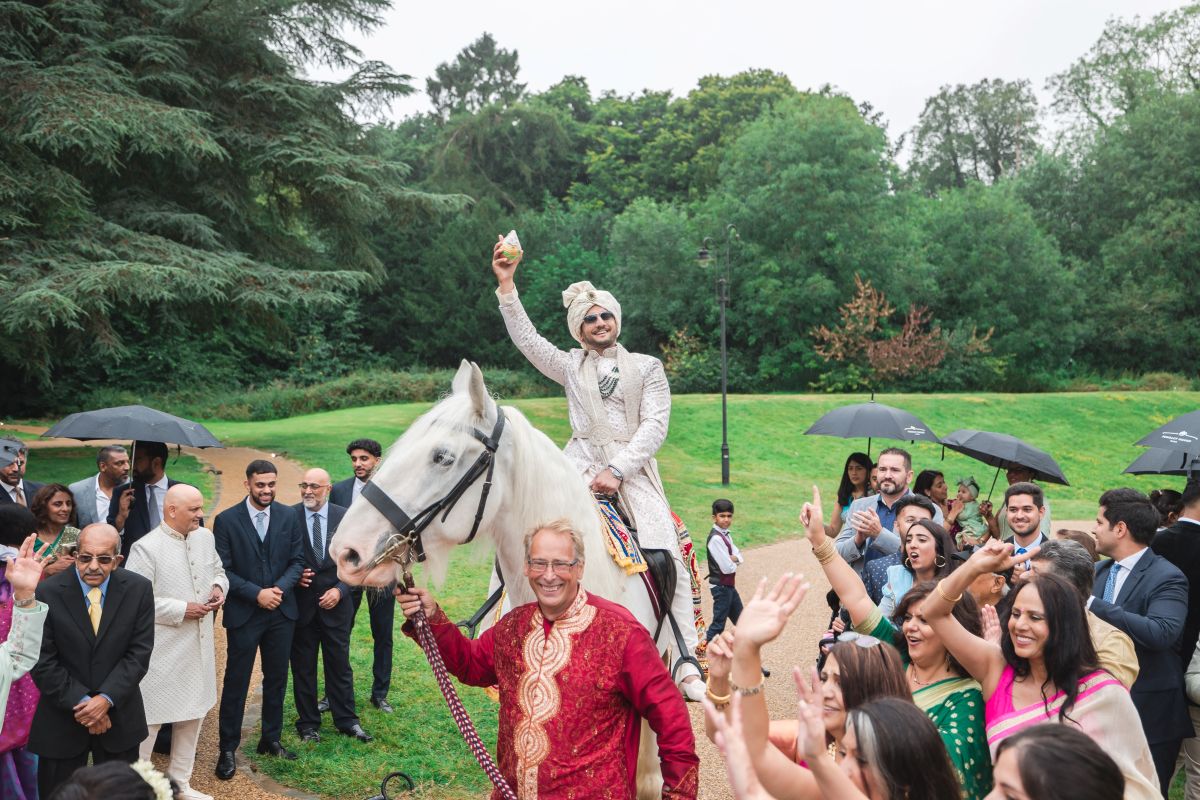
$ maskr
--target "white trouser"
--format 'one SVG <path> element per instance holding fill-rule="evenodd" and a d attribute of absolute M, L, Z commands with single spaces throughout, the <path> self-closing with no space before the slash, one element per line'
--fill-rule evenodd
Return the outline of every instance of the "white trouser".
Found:
<path fill-rule="evenodd" d="M 166 771 L 167 777 L 174 781 L 181 787 L 189 786 L 192 773 L 203 719 L 194 719 L 172 723 L 171 749 L 169 765 Z M 156 738 L 162 724 L 148 725 L 150 735 L 140 744 L 140 759 L 150 760 Z"/>
<path fill-rule="evenodd" d="M 1183 740 L 1181 749 L 1176 766 L 1176 774 L 1182 767 L 1186 773 L 1185 792 L 1184 796 L 1185 800 L 1200 800 L 1200 735 Z M 1189 705 L 1190 716 L 1198 734 L 1200 734 L 1200 706 Z"/>
<path fill-rule="evenodd" d="M 667 669 L 673 669 L 680 656 L 683 655 L 695 658 L 695 651 L 699 643 L 695 621 L 690 568 L 683 560 L 678 548 L 674 548 L 672 554 L 675 563 L 676 575 L 675 591 L 670 601 L 671 613 L 680 629 L 687 652 L 680 654 L 674 633 L 669 620 L 664 620 L 659 642 L 670 644 L 672 657 Z M 676 682 L 681 684 L 684 679 L 692 675 L 700 676 L 699 672 L 693 664 L 685 662 L 675 674 Z"/>

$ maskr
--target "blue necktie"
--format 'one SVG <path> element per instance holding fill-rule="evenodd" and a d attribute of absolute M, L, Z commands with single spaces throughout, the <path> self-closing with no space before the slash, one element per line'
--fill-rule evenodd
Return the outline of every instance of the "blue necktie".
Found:
<path fill-rule="evenodd" d="M 255 525 L 260 541 L 265 541 L 266 531 L 267 533 L 265 523 L 266 513 L 261 511 L 256 514 Z"/>
<path fill-rule="evenodd" d="M 1021 547 L 1017 547 L 1014 552 L 1014 556 L 1018 556 L 1023 555 L 1028 552 L 1027 548 Z M 1030 567 L 1030 562 L 1026 561 L 1019 566 L 1024 570 L 1028 570 Z"/>
<path fill-rule="evenodd" d="M 1103 593 L 1103 601 L 1111 603 L 1114 601 L 1118 571 L 1122 568 L 1119 563 L 1114 563 L 1108 575 Z"/>

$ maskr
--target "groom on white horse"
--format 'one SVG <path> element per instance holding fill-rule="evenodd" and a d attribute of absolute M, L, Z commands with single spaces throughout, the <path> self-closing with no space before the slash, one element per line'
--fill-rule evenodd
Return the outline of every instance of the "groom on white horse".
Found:
<path fill-rule="evenodd" d="M 670 390 L 661 361 L 651 356 L 630 353 L 617 342 L 621 323 L 621 306 L 609 292 L 598 290 L 585 281 L 572 284 L 562 295 L 570 334 L 583 348 L 563 352 L 537 332 L 519 299 L 513 278 L 522 255 L 510 260 L 502 251 L 502 236 L 494 247 L 492 269 L 499 283 L 497 291 L 500 309 L 512 342 L 539 371 L 565 388 L 572 436 L 563 452 L 597 494 L 620 495 L 626 513 L 631 516 L 641 549 L 666 551 L 675 564 L 674 594 L 663 600 L 682 635 L 685 658 L 695 653 L 698 639 L 693 617 L 693 600 L 690 569 L 681 555 L 679 540 L 654 457 L 667 435 L 671 404 Z M 688 699 L 698 701 L 704 697 L 704 685 L 694 663 L 682 662 L 677 673 L 681 689 Z"/>

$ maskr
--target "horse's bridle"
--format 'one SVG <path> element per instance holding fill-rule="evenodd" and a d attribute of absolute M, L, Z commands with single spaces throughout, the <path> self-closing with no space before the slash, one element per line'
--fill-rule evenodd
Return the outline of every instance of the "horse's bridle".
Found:
<path fill-rule="evenodd" d="M 390 496 L 373 481 L 366 482 L 360 494 L 387 520 L 394 530 L 388 537 L 379 553 L 370 564 L 371 568 L 392 559 L 402 567 L 406 581 L 411 577 L 409 570 L 414 561 L 419 562 L 426 558 L 421 537 L 422 531 L 430 525 L 437 514 L 442 511 L 442 523 L 464 493 L 486 472 L 486 476 L 470 534 L 462 544 L 472 542 L 481 523 L 492 483 L 496 453 L 505 424 L 504 411 L 497 406 L 497 420 L 489 436 L 474 428 L 470 429 L 470 434 L 484 445 L 484 449 L 458 482 L 440 499 L 433 502 L 414 517 L 410 517 Z M 407 545 L 404 556 L 398 552 Z"/>

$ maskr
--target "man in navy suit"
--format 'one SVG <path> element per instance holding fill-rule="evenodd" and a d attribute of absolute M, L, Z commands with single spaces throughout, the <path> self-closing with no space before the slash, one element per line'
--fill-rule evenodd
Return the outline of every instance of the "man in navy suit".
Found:
<path fill-rule="evenodd" d="M 1133 639 L 1141 671 L 1130 692 L 1139 714 L 1165 797 L 1168 790 L 1182 741 L 1195 735 L 1183 689 L 1183 664 L 1178 650 L 1188 608 L 1188 580 L 1178 568 L 1149 548 L 1158 527 L 1159 515 L 1147 496 L 1129 487 L 1106 491 L 1101 497 L 1094 531 L 1099 552 L 1111 558 L 1097 565 L 1096 577 L 1088 608 L 1099 617 L 1128 634 Z"/>
<path fill-rule="evenodd" d="M 327 502 L 331 479 L 324 469 L 315 468 L 307 471 L 300 486 L 302 502 L 293 507 L 303 543 L 305 566 L 296 594 L 299 613 L 291 650 L 294 700 L 298 715 L 297 730 L 302 742 L 319 742 L 321 724 L 317 691 L 317 657 L 319 648 L 322 656 L 327 696 L 335 727 L 341 733 L 367 743 L 373 739 L 362 727 L 355 708 L 352 671 L 349 659 L 349 645 L 354 613 L 350 587 L 338 579 L 336 563 L 329 557 L 328 544 L 346 511 L 344 507 Z"/>
<path fill-rule="evenodd" d="M 373 666 L 373 682 L 370 702 L 385 713 L 393 713 L 387 698 L 390 687 L 393 646 L 395 604 L 386 596 L 368 604 L 371 632 L 374 643 Z M 349 508 L 359 495 L 381 460 L 382 448 L 378 441 L 366 438 L 351 441 L 345 450 L 350 458 L 354 475 L 333 485 L 329 498 L 331 503 Z M 357 615 L 364 594 L 360 589 L 353 592 L 354 615 Z"/>
<path fill-rule="evenodd" d="M 16 440 L 0 439 L 0 504 L 15 503 L 27 507 L 31 506 L 34 495 L 44 484 L 24 480 L 25 469 L 28 456 L 28 449 L 23 443 Z"/>
<path fill-rule="evenodd" d="M 282 711 L 288 673 L 288 661 L 298 609 L 295 591 L 304 566 L 303 545 L 293 509 L 276 501 L 277 468 L 270 461 L 254 460 L 246 467 L 247 498 L 216 516 L 213 527 L 214 541 L 230 584 L 222 619 L 227 632 L 227 658 L 219 714 L 219 755 L 215 773 L 223 780 L 231 779 L 236 769 L 235 751 L 240 744 L 244 709 L 256 653 L 260 651 L 263 679 L 262 734 L 256 751 L 291 760 L 296 756 L 281 745 Z"/>
<path fill-rule="evenodd" d="M 1200 636 L 1200 479 L 1192 478 L 1182 492 L 1182 509 L 1176 523 L 1158 532 L 1151 546 L 1155 553 L 1169 561 L 1181 570 L 1189 582 L 1189 604 L 1180 647 L 1181 663 L 1186 670 Z M 1187 771 L 1188 790 L 1186 797 L 1200 795 L 1200 738 L 1192 737 L 1182 742 L 1183 761 Z M 1188 709 L 1194 726 L 1200 729 L 1200 707 L 1189 701 Z"/>
<path fill-rule="evenodd" d="M 164 442 L 134 441 L 134 458 L 131 465 L 132 483 L 128 483 L 113 490 L 107 519 L 107 523 L 115 527 L 122 535 L 121 555 L 127 559 L 133 543 L 161 524 L 164 503 L 167 490 L 179 482 L 168 478 L 165 473 L 165 465 L 170 453 Z"/>

